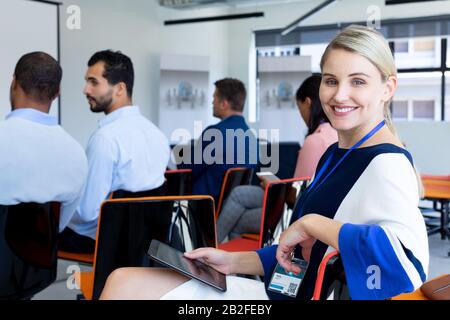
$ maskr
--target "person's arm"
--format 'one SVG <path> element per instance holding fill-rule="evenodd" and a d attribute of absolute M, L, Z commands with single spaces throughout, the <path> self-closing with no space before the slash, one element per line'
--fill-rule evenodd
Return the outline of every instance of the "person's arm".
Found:
<path fill-rule="evenodd" d="M 200 248 L 193 251 L 185 253 L 185 256 L 190 259 L 197 259 L 209 265 L 215 269 L 225 274 L 236 274 L 259 275 L 264 275 L 264 270 L 258 255 L 256 252 L 229 252 L 212 248 Z"/>
<path fill-rule="evenodd" d="M 86 222 L 95 220 L 98 218 L 100 207 L 102 202 L 107 199 L 111 191 L 113 179 L 114 168 L 116 160 L 116 154 L 114 146 L 109 140 L 101 136 L 97 135 L 91 138 L 86 152 L 88 161 L 88 173 L 85 190 L 79 208 L 79 216 Z"/>
<path fill-rule="evenodd" d="M 300 272 L 300 268 L 292 264 L 291 263 L 291 255 L 297 245 L 302 245 L 302 254 L 305 259 L 309 260 L 311 250 L 316 240 L 318 240 L 334 248 L 339 252 L 339 235 L 342 225 L 342 223 L 317 214 L 307 214 L 295 222 L 286 230 L 281 235 L 277 251 L 277 259 L 282 267 L 288 271 L 297 273 Z"/>
<path fill-rule="evenodd" d="M 70 200 L 62 202 L 61 204 L 60 213 L 59 232 L 62 232 L 64 229 L 69 223 L 73 215 L 77 209 L 81 201 L 81 198 L 83 194 L 84 188 L 85 190 L 85 185 L 83 184 L 79 191 L 79 192 L 75 197 Z M 85 177 L 87 172 L 80 172 L 80 175 L 82 175 Z M 86 167 L 87 169 L 87 164 Z"/>
<path fill-rule="evenodd" d="M 347 223 L 343 226 L 339 235 L 339 245 L 341 258 L 344 266 L 351 296 L 355 299 L 384 299 L 419 288 L 426 279 L 429 258 L 427 233 L 423 218 L 418 208 L 419 200 L 417 181 L 413 167 L 404 154 L 389 153 L 381 155 L 374 159 L 364 173 L 364 178 L 368 182 L 364 190 L 364 196 L 358 198 L 359 218 L 360 223 Z"/>
<path fill-rule="evenodd" d="M 277 256 L 288 271 L 299 272 L 290 265 L 289 254 L 294 242 L 301 245 L 304 250 L 312 247 L 314 236 L 339 251 L 346 275 L 346 279 L 352 299 L 384 299 L 417 289 L 425 281 L 428 267 L 428 248 L 426 228 L 418 207 L 418 188 L 413 168 L 404 155 L 392 153 L 381 155 L 373 160 L 364 172 L 360 179 L 365 182 L 353 195 L 349 194 L 347 200 L 356 203 L 346 209 L 352 211 L 339 213 L 341 217 L 345 217 L 350 222 L 354 222 L 356 218 L 359 223 L 346 223 L 339 226 L 336 221 L 329 221 L 325 218 L 320 220 L 314 218 L 308 221 L 299 223 L 291 234 L 285 235 L 280 241 L 280 249 Z"/>
<path fill-rule="evenodd" d="M 65 195 L 65 199 L 61 202 L 60 215 L 59 227 L 59 231 L 62 232 L 69 223 L 74 214 L 78 208 L 85 189 L 86 181 L 88 170 L 88 164 L 85 152 L 80 150 L 78 164 L 71 175 L 71 177 L 67 180 L 70 185 L 72 189 L 71 193 Z"/>

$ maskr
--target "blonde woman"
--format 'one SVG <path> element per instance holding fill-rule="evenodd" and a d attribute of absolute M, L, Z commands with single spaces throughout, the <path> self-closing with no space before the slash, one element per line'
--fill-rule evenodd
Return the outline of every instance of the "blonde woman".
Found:
<path fill-rule="evenodd" d="M 389 105 L 397 86 L 396 68 L 387 41 L 376 31 L 360 26 L 350 26 L 337 35 L 328 46 L 321 60 L 322 78 L 320 97 L 325 113 L 338 133 L 338 143 L 330 146 L 319 162 L 313 182 L 302 195 L 289 227 L 281 236 L 279 246 L 270 246 L 255 252 L 230 253 L 210 248 L 200 248 L 184 255 L 189 258 L 202 260 L 218 270 L 227 274 L 250 274 L 264 276 L 265 283 L 232 276 L 227 276 L 228 288 L 227 293 L 220 293 L 194 280 L 189 280 L 168 270 L 139 268 L 119 269 L 110 276 L 101 298 L 171 299 L 290 299 L 286 296 L 267 289 L 277 262 L 288 271 L 299 272 L 291 263 L 291 254 L 309 261 L 308 269 L 295 299 L 311 299 L 319 264 L 327 252 L 337 250 L 342 258 L 351 299 L 384 299 L 417 289 L 426 279 L 429 258 L 426 228 L 418 207 L 419 189 L 411 156 L 404 148 L 394 131 L 389 114 Z M 379 283 L 373 286 L 367 286 L 372 270 L 378 271 Z"/>

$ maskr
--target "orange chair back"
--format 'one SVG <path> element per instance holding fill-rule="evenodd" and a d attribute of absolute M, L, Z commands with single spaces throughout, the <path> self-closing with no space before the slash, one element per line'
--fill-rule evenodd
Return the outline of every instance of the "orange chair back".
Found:
<path fill-rule="evenodd" d="M 326 255 L 319 266 L 313 296 L 313 300 L 327 300 L 329 296 L 333 293 L 333 300 L 349 300 L 350 298 L 348 288 L 346 282 L 343 265 L 339 253 L 335 251 Z"/>
<path fill-rule="evenodd" d="M 166 194 L 168 196 L 179 196 L 192 195 L 192 169 L 180 169 L 176 170 L 168 170 L 165 172 L 166 184 L 167 191 Z"/>
<path fill-rule="evenodd" d="M 243 167 L 239 168 L 231 168 L 227 170 L 225 174 L 223 179 L 216 209 L 216 220 L 219 215 L 222 208 L 223 203 L 231 192 L 236 186 L 244 185 L 248 185 L 251 180 L 253 172 L 253 168 L 246 168 Z"/>
<path fill-rule="evenodd" d="M 217 242 L 214 215 L 214 202 L 211 196 L 165 196 L 163 197 L 155 197 L 106 200 L 102 205 L 98 223 L 96 247 L 94 257 L 92 295 L 93 299 L 97 299 L 100 295 L 109 274 L 117 268 L 126 267 L 153 266 L 146 255 L 151 240 L 155 239 L 167 243 L 170 235 L 174 211 L 181 208 L 186 212 L 185 218 L 187 233 L 183 234 L 189 243 L 185 243 L 185 250 L 208 246 L 216 247 Z"/>
<path fill-rule="evenodd" d="M 311 178 L 308 177 L 301 177 L 297 178 L 286 179 L 275 181 L 270 181 L 267 185 L 265 191 L 262 212 L 259 242 L 259 248 L 272 244 L 274 237 L 275 230 L 284 214 L 285 213 L 287 196 L 293 187 L 293 183 L 300 182 L 305 182 Z"/>

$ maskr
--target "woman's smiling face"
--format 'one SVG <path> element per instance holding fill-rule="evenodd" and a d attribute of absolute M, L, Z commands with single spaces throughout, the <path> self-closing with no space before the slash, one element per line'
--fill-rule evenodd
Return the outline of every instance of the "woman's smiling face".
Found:
<path fill-rule="evenodd" d="M 392 78 L 384 81 L 380 72 L 369 60 L 359 54 L 341 49 L 332 49 L 328 54 L 322 69 L 322 82 L 320 88 L 320 99 L 325 112 L 334 128 L 339 131 L 352 133 L 368 131 L 384 118 L 383 110 L 386 102 L 390 100 L 395 90 L 395 85 Z"/>

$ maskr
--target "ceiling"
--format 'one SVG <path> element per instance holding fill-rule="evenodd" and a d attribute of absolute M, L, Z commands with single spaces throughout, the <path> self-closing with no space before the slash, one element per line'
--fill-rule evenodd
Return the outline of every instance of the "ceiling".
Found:
<path fill-rule="evenodd" d="M 159 5 L 166 7 L 178 9 L 189 9 L 201 7 L 222 5 L 238 7 L 257 5 L 282 4 L 286 3 L 303 2 L 311 0 L 159 0 Z"/>

